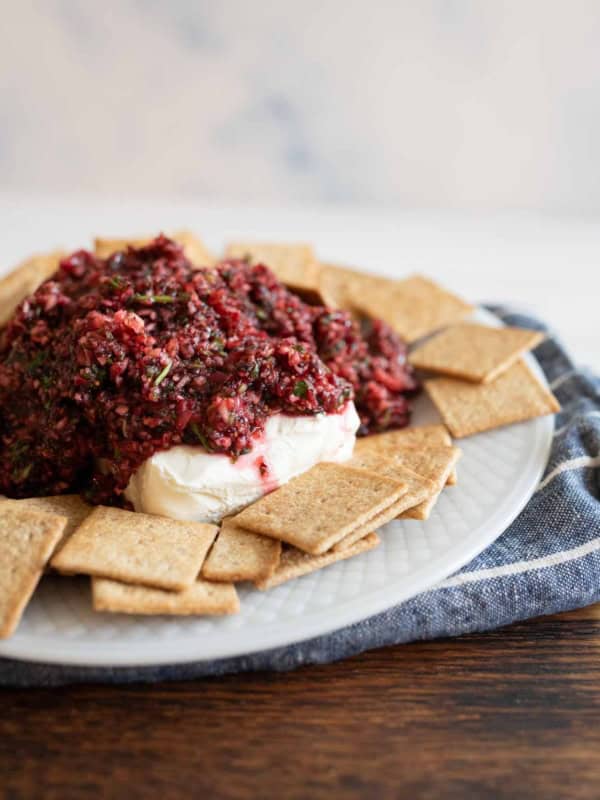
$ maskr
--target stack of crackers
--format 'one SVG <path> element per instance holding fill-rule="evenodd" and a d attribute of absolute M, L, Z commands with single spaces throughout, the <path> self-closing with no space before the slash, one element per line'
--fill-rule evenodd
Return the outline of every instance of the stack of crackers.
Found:
<path fill-rule="evenodd" d="M 424 386 L 445 423 L 387 432 L 358 440 L 351 460 L 343 464 L 321 463 L 218 525 L 175 520 L 101 506 L 92 508 L 75 495 L 3 501 L 0 505 L 0 638 L 11 636 L 45 569 L 90 576 L 93 606 L 97 611 L 136 614 L 232 614 L 240 609 L 235 583 L 249 581 L 262 591 L 378 546 L 377 530 L 393 519 L 426 520 L 444 488 L 457 482 L 456 465 L 461 453 L 451 440 L 560 410 L 555 398 L 534 376 L 522 356 L 542 341 L 539 333 L 517 328 L 494 328 L 463 321 L 473 307 L 426 278 L 415 276 L 395 281 L 320 262 L 309 245 L 258 244 L 243 242 L 230 245 L 225 255 L 267 264 L 286 285 L 307 299 L 362 316 L 383 318 L 411 345 L 410 362 L 425 374 Z M 32 258 L 0 282 L 0 323 L 10 317 L 16 305 L 55 269 L 62 252 Z M 173 235 L 197 266 L 213 265 L 215 259 L 195 235 L 183 231 Z M 130 244 L 143 245 L 150 237 L 133 240 L 96 239 L 96 253 L 103 257 Z"/>

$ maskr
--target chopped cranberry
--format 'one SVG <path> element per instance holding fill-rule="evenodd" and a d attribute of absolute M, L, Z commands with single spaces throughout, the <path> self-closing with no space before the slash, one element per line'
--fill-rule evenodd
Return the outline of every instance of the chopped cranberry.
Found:
<path fill-rule="evenodd" d="M 93 502 L 117 502 L 134 471 L 153 453 L 185 442 L 234 457 L 251 450 L 254 435 L 263 431 L 268 416 L 279 412 L 298 415 L 338 412 L 350 398 L 355 400 L 361 419 L 361 434 L 408 424 L 410 395 L 418 389 L 401 340 L 380 320 L 360 326 L 345 312 L 310 306 L 282 286 L 266 266 L 226 260 L 214 269 L 195 269 L 177 244 L 161 235 L 147 246 L 118 253 L 104 260 L 81 250 L 64 259 L 57 273 L 22 302 L 0 337 L 0 491 L 13 497 L 83 490 Z"/>

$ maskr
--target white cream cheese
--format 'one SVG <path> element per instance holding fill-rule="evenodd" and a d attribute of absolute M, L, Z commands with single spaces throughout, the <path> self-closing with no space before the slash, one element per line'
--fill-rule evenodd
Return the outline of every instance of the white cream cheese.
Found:
<path fill-rule="evenodd" d="M 278 414 L 269 418 L 264 431 L 249 454 L 239 457 L 235 462 L 225 455 L 208 453 L 200 446 L 181 445 L 158 453 L 147 459 L 131 478 L 125 493 L 126 498 L 132 502 L 136 511 L 167 516 L 175 519 L 208 522 L 216 522 L 255 501 L 264 494 L 323 461 L 343 462 L 352 456 L 359 420 L 353 403 L 348 403 L 343 412 L 338 414 L 294 417 Z M 261 476 L 259 467 L 263 458 L 267 467 L 266 477 Z"/>

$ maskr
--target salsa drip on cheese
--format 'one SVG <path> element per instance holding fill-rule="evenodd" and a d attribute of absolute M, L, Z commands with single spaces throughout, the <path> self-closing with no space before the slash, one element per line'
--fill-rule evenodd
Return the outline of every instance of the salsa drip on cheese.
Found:
<path fill-rule="evenodd" d="M 309 415 L 337 413 L 353 399 L 361 420 L 361 435 L 408 424 L 410 395 L 418 389 L 401 340 L 384 322 L 373 320 L 358 324 L 348 312 L 309 305 L 285 288 L 266 266 L 226 260 L 213 268 L 198 268 L 189 262 L 180 246 L 161 235 L 148 245 L 119 252 L 104 260 L 83 249 L 64 259 L 55 275 L 22 303 L 0 335 L 0 492 L 14 497 L 82 491 L 94 502 L 115 502 L 138 467 L 153 454 L 184 442 L 235 458 L 249 451 L 271 414 Z"/>

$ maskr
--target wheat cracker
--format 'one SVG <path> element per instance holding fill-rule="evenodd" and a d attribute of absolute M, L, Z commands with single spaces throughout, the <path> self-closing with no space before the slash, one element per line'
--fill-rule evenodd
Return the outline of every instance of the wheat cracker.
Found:
<path fill-rule="evenodd" d="M 552 393 L 541 383 L 521 359 L 490 384 L 475 384 L 453 378 L 435 378 L 424 382 L 425 388 L 453 436 L 459 438 L 541 416 L 557 413 L 561 407 Z"/>
<path fill-rule="evenodd" d="M 409 359 L 412 365 L 426 371 L 459 378 L 477 383 L 488 383 L 507 369 L 526 352 L 537 346 L 544 338 L 544 334 L 538 331 L 515 327 L 490 327 L 473 323 L 463 323 L 451 327 L 432 337 L 411 352 Z"/>
<path fill-rule="evenodd" d="M 311 555 L 290 546 L 284 547 L 279 565 L 271 576 L 255 583 L 256 587 L 261 590 L 270 589 L 290 580 L 321 569 L 329 565 L 368 551 L 377 546 L 381 542 L 376 533 L 371 533 L 359 541 L 343 550 L 332 550 L 321 555 Z"/>
<path fill-rule="evenodd" d="M 167 234 L 167 237 L 179 244 L 183 249 L 185 255 L 195 267 L 205 267 L 212 266 L 215 262 L 215 258 L 197 236 L 189 231 L 185 230 Z M 111 238 L 95 237 L 94 242 L 94 254 L 100 258 L 107 258 L 116 252 L 125 251 L 128 247 L 139 248 L 149 245 L 156 237 L 154 236 L 139 236 L 141 237 Z"/>
<path fill-rule="evenodd" d="M 217 526 L 202 523 L 178 521 L 159 516 L 127 511 L 117 508 L 99 506 L 95 508 L 52 560 L 52 566 L 62 572 L 87 574 L 125 582 L 172 590 L 182 590 L 191 585 L 198 576 L 206 555 L 217 533 Z"/>
<path fill-rule="evenodd" d="M 229 518 L 224 520 L 218 535 L 207 557 L 202 569 L 202 576 L 209 580 L 230 582 L 263 580 L 270 576 L 279 563 L 281 552 L 281 542 L 244 529 Z"/>
<path fill-rule="evenodd" d="M 279 280 L 291 289 L 313 293 L 318 291 L 318 277 L 320 268 L 313 247 L 304 243 L 294 243 L 290 244 L 255 242 L 238 242 L 231 242 L 226 249 L 226 257 L 232 259 L 244 259 L 253 264 L 261 263 L 269 267 Z"/>
<path fill-rule="evenodd" d="M 45 513 L 3 502 L 0 506 L 0 638 L 7 638 L 15 631 L 24 610 L 35 589 L 47 563 L 67 524 L 66 518 L 58 515 Z"/>
<path fill-rule="evenodd" d="M 92 597 L 94 610 L 102 612 L 150 615 L 174 615 L 178 616 L 197 615 L 225 615 L 234 614 L 239 611 L 239 600 L 234 586 L 230 583 L 219 583 L 200 579 L 181 592 L 176 592 L 142 586 L 132 585 L 109 579 L 94 577 L 92 581 Z"/>
<path fill-rule="evenodd" d="M 411 343 L 445 326 L 460 320 L 473 311 L 472 306 L 427 278 L 419 275 L 414 275 L 403 280 L 397 281 L 391 286 L 386 284 L 381 285 L 374 279 L 369 289 L 364 285 L 350 284 L 351 299 L 357 309 L 371 317 L 383 319 L 407 342 Z"/>
<path fill-rule="evenodd" d="M 397 501 L 406 491 L 406 487 L 396 481 L 335 463 L 320 463 L 270 494 L 263 497 L 234 517 L 236 524 L 258 533 L 281 540 L 315 556 L 324 553 L 353 530 Z"/>

